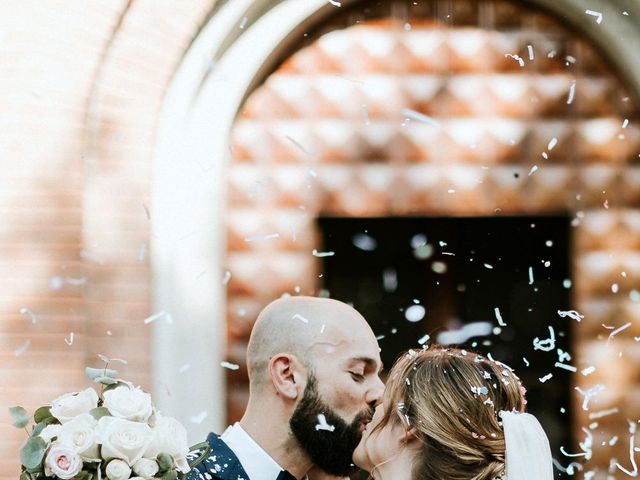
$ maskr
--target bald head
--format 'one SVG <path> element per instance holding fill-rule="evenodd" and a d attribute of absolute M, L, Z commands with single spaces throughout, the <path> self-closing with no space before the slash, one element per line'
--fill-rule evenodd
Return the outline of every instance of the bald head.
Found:
<path fill-rule="evenodd" d="M 373 332 L 362 315 L 349 305 L 333 299 L 298 296 L 296 297 L 284 297 L 272 302 L 260 313 L 252 330 L 247 352 L 247 361 L 251 386 L 256 387 L 262 385 L 267 376 L 267 367 L 272 357 L 280 352 L 294 355 L 308 366 L 312 367 L 317 353 L 337 346 L 356 335 L 375 340 Z"/>

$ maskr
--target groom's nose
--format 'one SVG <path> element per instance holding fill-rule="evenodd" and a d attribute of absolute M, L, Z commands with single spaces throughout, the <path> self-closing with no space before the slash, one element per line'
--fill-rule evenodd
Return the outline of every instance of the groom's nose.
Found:
<path fill-rule="evenodd" d="M 365 398 L 366 402 L 374 408 L 381 401 L 384 391 L 385 386 L 380 377 L 376 376 L 374 381 L 372 385 L 368 390 Z"/>

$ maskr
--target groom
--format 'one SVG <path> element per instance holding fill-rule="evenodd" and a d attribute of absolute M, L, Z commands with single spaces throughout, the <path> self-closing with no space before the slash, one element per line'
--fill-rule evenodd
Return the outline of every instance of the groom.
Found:
<path fill-rule="evenodd" d="M 190 456 L 191 471 L 186 480 L 302 480 L 310 470 L 324 472 L 335 477 L 345 477 L 354 471 L 351 457 L 365 426 L 370 420 L 375 406 L 381 399 L 384 387 L 378 375 L 381 368 L 378 344 L 374 334 L 364 318 L 350 306 L 332 299 L 308 297 L 286 297 L 272 302 L 260 313 L 252 331 L 247 352 L 250 393 L 247 409 L 240 422 L 230 427 L 220 436 L 212 433 Z"/>

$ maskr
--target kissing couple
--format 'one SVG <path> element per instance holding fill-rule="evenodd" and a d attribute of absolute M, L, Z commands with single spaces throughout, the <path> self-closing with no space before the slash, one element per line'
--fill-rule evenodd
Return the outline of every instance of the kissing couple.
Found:
<path fill-rule="evenodd" d="M 244 417 L 221 435 L 211 434 L 189 454 L 191 468 L 186 480 L 312 480 L 345 479 L 359 468 L 368 471 L 374 480 L 553 480 L 553 469 L 548 439 L 536 418 L 525 412 L 525 391 L 518 378 L 507 365 L 461 349 L 432 346 L 402 354 L 389 372 L 386 388 L 379 376 L 382 366 L 376 337 L 364 318 L 349 305 L 332 299 L 307 297 L 285 297 L 270 303 L 260 314 L 253 328 L 247 350 L 250 396 Z"/>

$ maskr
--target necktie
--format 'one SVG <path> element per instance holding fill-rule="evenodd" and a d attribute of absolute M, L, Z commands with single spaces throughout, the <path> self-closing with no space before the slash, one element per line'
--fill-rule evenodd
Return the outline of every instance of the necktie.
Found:
<path fill-rule="evenodd" d="M 276 479 L 277 480 L 297 480 L 294 476 L 287 471 L 285 470 L 284 470 L 280 472 Z"/>

